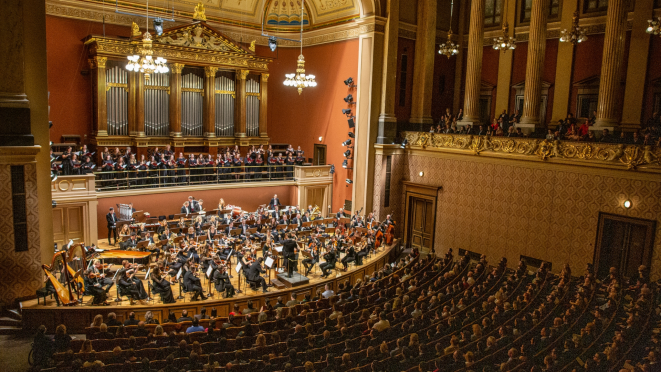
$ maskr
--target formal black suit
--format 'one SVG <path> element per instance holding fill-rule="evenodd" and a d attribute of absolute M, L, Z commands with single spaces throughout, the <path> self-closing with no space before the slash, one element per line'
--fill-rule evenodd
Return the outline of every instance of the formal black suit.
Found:
<path fill-rule="evenodd" d="M 108 232 L 108 244 L 116 244 L 117 242 L 117 238 L 118 234 L 117 233 L 116 224 L 118 220 L 117 216 L 113 213 L 108 213 L 106 216 Z M 115 243 L 111 243 L 111 234 L 114 234 Z"/>
<path fill-rule="evenodd" d="M 195 292 L 195 293 L 191 300 L 196 302 L 202 296 L 204 296 L 202 287 L 200 279 L 195 276 L 192 271 L 187 271 L 184 276 L 184 285 L 187 291 L 191 292 Z"/>
<path fill-rule="evenodd" d="M 286 266 L 287 267 L 288 277 L 292 276 L 294 269 L 296 265 L 296 258 L 295 249 L 297 248 L 297 244 L 294 240 L 288 239 L 283 244 L 283 249 L 282 251 Z"/>
<path fill-rule="evenodd" d="M 234 288 L 230 281 L 229 276 L 226 272 L 222 274 L 218 269 L 214 270 L 211 278 L 215 285 L 216 291 L 221 292 L 225 292 L 225 297 L 229 298 L 233 296 L 235 292 Z"/>
<path fill-rule="evenodd" d="M 179 213 L 185 214 L 189 214 L 193 212 L 193 211 L 189 205 L 189 207 L 183 206 L 181 208 L 181 212 Z"/>
<path fill-rule="evenodd" d="M 259 274 L 267 273 L 261 268 L 261 265 L 257 262 L 253 262 L 247 270 L 246 275 L 247 279 L 258 284 L 262 286 L 263 291 L 266 291 L 267 289 L 266 281 Z"/>
<path fill-rule="evenodd" d="M 335 252 L 331 252 L 327 253 L 324 257 L 327 261 L 325 263 L 320 265 L 320 267 L 322 271 L 324 277 L 328 275 L 330 270 L 334 268 L 335 267 L 336 257 Z"/>
<path fill-rule="evenodd" d="M 280 201 L 279 203 L 279 198 L 272 198 L 270 201 L 269 205 L 269 209 L 274 209 L 276 205 L 277 206 L 281 206 Z"/>
<path fill-rule="evenodd" d="M 189 205 L 191 209 L 193 212 L 197 212 L 201 211 L 201 208 L 198 202 L 194 200 L 191 202 L 189 202 Z"/>

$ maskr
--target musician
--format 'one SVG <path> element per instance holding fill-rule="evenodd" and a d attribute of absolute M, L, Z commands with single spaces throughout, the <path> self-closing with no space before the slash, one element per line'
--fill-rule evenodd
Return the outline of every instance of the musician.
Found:
<path fill-rule="evenodd" d="M 130 299 L 130 304 L 134 306 L 134 301 L 137 300 L 141 302 L 144 300 L 150 300 L 147 294 L 144 289 L 144 286 L 140 280 L 134 277 L 136 269 L 131 267 L 125 259 L 123 262 L 124 269 L 120 269 L 118 284 L 118 289 L 122 288 L 121 289 Z"/>
<path fill-rule="evenodd" d="M 269 203 L 269 209 L 276 209 L 274 210 L 278 211 L 278 208 L 277 207 L 281 206 L 281 204 L 277 195 L 278 194 L 275 194 Z M 277 214 L 276 217 L 277 219 Z"/>
<path fill-rule="evenodd" d="M 372 223 L 375 222 L 374 212 L 370 212 L 367 217 L 365 221 L 370 227 Z"/>
<path fill-rule="evenodd" d="M 338 212 L 337 211 L 336 217 L 338 220 L 342 218 L 344 218 L 344 209 L 341 207 Z"/>
<path fill-rule="evenodd" d="M 160 234 L 159 239 L 160 240 L 167 240 L 168 242 L 167 244 L 162 247 L 164 251 L 164 252 L 171 247 L 173 247 L 174 241 L 174 239 L 178 236 L 175 234 L 170 232 L 170 231 L 169 227 L 165 227 L 164 231 Z"/>
<path fill-rule="evenodd" d="M 173 155 L 174 155 L 174 153 L 171 149 L 171 145 L 169 144 L 167 144 L 165 148 L 165 150 L 163 150 L 163 155 L 167 157 L 168 158 Z"/>
<path fill-rule="evenodd" d="M 296 164 L 300 166 L 301 164 L 302 166 L 305 160 L 304 153 L 303 149 L 302 151 L 299 145 L 296 152 Z"/>
<path fill-rule="evenodd" d="M 288 225 L 289 224 L 287 219 L 287 215 L 288 214 L 284 213 L 281 215 L 281 219 L 278 222 L 278 224 L 284 225 Z"/>
<path fill-rule="evenodd" d="M 168 273 L 170 277 L 171 277 L 173 281 L 175 277 L 188 261 L 188 257 L 184 254 L 185 246 L 185 242 L 180 242 L 180 248 L 178 252 L 172 254 L 172 259 L 171 263 L 169 267 L 170 269 Z"/>
<path fill-rule="evenodd" d="M 144 155 L 141 155 L 141 160 L 137 168 L 138 170 L 137 175 L 139 179 L 138 181 L 138 185 L 144 185 L 145 183 L 145 179 L 148 175 L 147 171 L 148 167 L 147 164 L 144 159 Z"/>
<path fill-rule="evenodd" d="M 106 277 L 106 275 L 109 271 L 109 268 L 113 266 L 112 264 L 108 264 L 108 266 L 104 268 L 104 267 L 98 259 L 93 261 L 93 264 L 90 270 L 95 276 L 96 280 L 106 292 L 115 284 L 111 279 Z"/>
<path fill-rule="evenodd" d="M 244 242 L 246 239 L 250 239 L 252 237 L 249 231 L 248 230 L 250 227 L 247 225 L 245 220 L 244 219 L 241 223 L 241 230 L 240 237 Z"/>
<path fill-rule="evenodd" d="M 286 160 L 285 159 L 285 163 L 287 166 L 285 168 L 285 173 L 286 171 L 285 177 L 288 179 L 293 179 L 294 169 L 293 165 L 296 165 L 296 160 L 294 159 L 292 154 L 289 154 Z"/>
<path fill-rule="evenodd" d="M 257 261 L 252 263 L 248 269 L 246 275 L 247 279 L 253 282 L 257 282 L 257 285 L 261 285 L 263 293 L 269 292 L 268 291 L 265 279 L 259 275 L 267 272 L 261 267 L 261 265 L 263 260 L 264 259 L 260 257 Z"/>
<path fill-rule="evenodd" d="M 287 277 L 291 278 L 295 267 L 296 261 L 296 254 L 298 250 L 298 247 L 293 233 L 290 233 L 287 240 L 283 243 L 283 249 L 282 251 L 285 261 L 287 269 Z"/>
<path fill-rule="evenodd" d="M 201 298 L 206 298 L 203 292 L 200 279 L 196 275 L 197 268 L 193 265 L 190 270 L 185 273 L 184 278 L 184 286 L 187 291 L 196 293 L 192 297 L 191 301 L 197 301 Z"/>
<path fill-rule="evenodd" d="M 296 214 L 290 221 L 290 224 L 296 224 L 297 226 L 297 228 L 296 229 L 300 231 L 301 229 L 301 218 L 300 214 Z"/>
<path fill-rule="evenodd" d="M 254 177 L 258 179 L 262 178 L 263 166 L 265 161 L 264 158 L 264 152 L 263 145 L 260 145 L 259 149 L 255 152 L 255 161 L 254 166 L 256 167 L 255 170 L 256 173 Z"/>
<path fill-rule="evenodd" d="M 126 177 L 125 170 L 127 165 L 126 164 L 123 157 L 118 157 L 118 161 L 115 165 L 114 169 L 116 173 L 116 179 L 120 180 L 124 180 Z M 116 182 L 117 183 L 119 187 L 121 181 Z"/>
<path fill-rule="evenodd" d="M 130 250 L 136 247 L 138 242 L 137 235 L 135 232 L 132 232 L 130 238 L 124 242 L 120 243 L 120 245 L 121 249 Z"/>
<path fill-rule="evenodd" d="M 84 275 L 84 279 L 85 295 L 89 295 L 93 296 L 92 305 L 100 305 L 107 306 L 110 304 L 106 301 L 107 297 L 107 290 L 109 290 L 112 284 L 105 290 L 100 283 L 96 280 L 96 276 L 92 270 L 85 270 Z"/>
<path fill-rule="evenodd" d="M 177 181 L 176 172 L 177 164 L 174 155 L 169 155 L 171 156 L 165 158 L 168 159 L 166 165 L 167 170 L 168 168 L 167 175 L 168 176 L 167 181 L 169 183 L 176 183 Z"/>
<path fill-rule="evenodd" d="M 203 235 L 202 231 L 203 221 L 202 216 L 197 216 L 193 225 L 193 226 L 195 230 L 195 235 Z"/>
<path fill-rule="evenodd" d="M 352 222 L 351 226 L 352 228 L 359 227 L 365 227 L 364 223 L 361 216 L 359 216 Z"/>
<path fill-rule="evenodd" d="M 252 235 L 253 239 L 258 239 L 261 241 L 265 239 L 266 235 L 262 233 L 262 226 L 261 217 L 258 217 L 254 225 L 251 225 L 250 228 L 255 228 L 256 232 Z"/>
<path fill-rule="evenodd" d="M 131 179 L 137 178 L 138 163 L 135 157 L 135 154 L 130 154 L 130 156 L 126 164 L 127 164 L 127 168 L 130 172 L 129 173 L 129 178 L 133 178 Z"/>
<path fill-rule="evenodd" d="M 362 243 L 363 243 L 359 250 L 356 253 L 355 259 L 356 265 L 362 265 L 363 263 L 363 259 L 368 255 L 369 251 L 373 246 L 370 245 L 369 238 L 367 239 L 366 240 L 364 236 L 362 239 Z"/>
<path fill-rule="evenodd" d="M 191 211 L 193 212 L 197 212 L 201 211 L 201 208 L 198 202 L 191 196 L 188 197 L 188 201 Z"/>
<path fill-rule="evenodd" d="M 353 245 L 350 245 L 347 250 L 346 254 L 341 260 L 343 267 L 344 271 L 347 271 L 349 262 L 355 261 L 356 259 L 356 254 L 355 249 Z"/>
<path fill-rule="evenodd" d="M 131 147 L 127 147 L 125 153 L 123 157 L 125 165 L 126 163 L 127 165 L 129 161 L 132 155 L 133 155 L 131 151 Z"/>
<path fill-rule="evenodd" d="M 235 293 L 235 289 L 231 283 L 229 276 L 227 272 L 227 267 L 221 263 L 220 259 L 216 259 L 214 264 L 218 267 L 212 272 L 211 279 L 215 285 L 216 291 L 221 292 L 225 292 L 223 295 L 224 298 L 232 298 Z"/>
<path fill-rule="evenodd" d="M 158 176 L 158 170 L 160 166 L 160 165 L 156 160 L 156 156 L 152 155 L 149 162 L 148 162 L 150 182 L 152 184 L 157 184 L 159 183 Z"/>
<path fill-rule="evenodd" d="M 305 268 L 305 276 L 307 276 L 314 266 L 315 264 L 319 262 L 319 248 L 314 240 L 309 245 L 307 251 L 310 255 L 310 257 L 303 260 L 302 262 Z"/>
<path fill-rule="evenodd" d="M 109 211 L 109 212 L 106 216 L 108 232 L 108 243 L 109 245 L 113 245 L 117 244 L 117 233 L 116 224 L 118 220 L 114 212 L 114 208 L 110 206 Z M 111 244 L 111 235 L 114 235 L 115 242 Z"/>
<path fill-rule="evenodd" d="M 72 152 L 72 148 L 69 146 L 65 152 L 64 151 L 60 157 L 61 159 L 62 174 L 65 175 L 72 175 L 73 173 L 73 166 L 72 159 L 74 154 Z"/>
<path fill-rule="evenodd" d="M 385 220 L 383 224 L 386 226 L 390 225 L 394 225 L 394 221 L 392 220 L 391 215 L 387 215 Z"/>
<path fill-rule="evenodd" d="M 232 163 L 234 175 L 236 180 L 239 180 L 241 177 L 240 173 L 243 162 L 240 157 L 240 154 L 237 148 L 234 154 L 234 158 L 232 159 Z"/>
<path fill-rule="evenodd" d="M 78 155 L 82 157 L 83 156 L 90 156 L 88 149 L 86 144 L 84 144 L 81 149 L 81 150 L 77 152 Z"/>
<path fill-rule="evenodd" d="M 182 205 L 180 213 L 188 215 L 189 214 L 193 212 L 191 209 L 190 205 L 188 201 L 184 201 L 183 206 Z"/>
<path fill-rule="evenodd" d="M 176 301 L 173 295 L 170 282 L 167 281 L 162 274 L 160 267 L 156 267 L 150 274 L 150 278 L 152 281 L 153 293 L 160 294 L 163 304 L 175 303 Z"/>
<path fill-rule="evenodd" d="M 332 270 L 335 266 L 335 265 L 337 258 L 335 250 L 331 245 L 331 249 L 323 256 L 325 262 L 319 266 L 322 271 L 322 278 L 326 278 L 329 274 L 330 270 Z"/>
<path fill-rule="evenodd" d="M 251 179 L 253 175 L 254 170 L 253 167 L 256 156 L 254 153 L 254 145 L 249 149 L 245 159 L 245 167 L 246 173 L 245 178 L 247 179 Z"/>
<path fill-rule="evenodd" d="M 176 177 L 177 182 L 182 183 L 183 183 L 187 182 L 186 177 L 186 172 L 185 170 L 187 159 L 184 157 L 182 151 L 181 153 L 180 151 L 179 156 L 176 160 L 176 164 L 177 172 L 176 170 L 177 179 Z"/>
<path fill-rule="evenodd" d="M 220 232 L 218 232 L 215 224 L 211 224 L 210 228 L 208 229 L 206 234 L 207 238 L 207 241 L 211 241 L 214 240 L 214 236 L 218 234 Z"/>
<path fill-rule="evenodd" d="M 277 178 L 282 178 L 286 175 L 283 173 L 283 165 L 285 164 L 285 160 L 282 156 L 282 153 L 279 153 L 277 157 L 275 159 L 275 166 L 276 164 L 275 173 L 276 171 L 275 176 Z"/>

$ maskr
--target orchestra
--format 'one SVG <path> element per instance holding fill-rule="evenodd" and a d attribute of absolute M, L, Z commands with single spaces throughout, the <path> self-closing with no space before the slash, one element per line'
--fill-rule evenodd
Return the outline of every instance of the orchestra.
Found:
<path fill-rule="evenodd" d="M 131 305 L 151 301 L 152 294 L 158 294 L 163 304 L 176 302 L 173 287 L 179 285 L 179 290 L 191 294 L 190 301 L 204 300 L 212 296 L 214 291 L 224 298 L 230 298 L 241 292 L 236 287 L 236 279 L 231 274 L 233 261 L 240 266 L 239 286 L 243 282 L 254 290 L 266 292 L 271 284 L 271 268 L 281 273 L 279 277 L 292 278 L 300 259 L 305 271 L 296 275 L 307 277 L 318 264 L 322 278 L 326 278 L 334 271 L 347 271 L 351 261 L 357 266 L 362 265 L 367 257 L 392 241 L 395 223 L 389 214 L 383 223 L 377 222 L 372 212 L 363 217 L 359 211 L 346 219 L 343 208 L 338 211 L 339 218 L 322 218 L 319 207 L 310 205 L 303 210 L 297 206 L 283 206 L 277 195 L 273 195 L 269 203 L 259 206 L 253 213 L 219 199 L 218 210 L 209 213 L 203 212 L 203 201 L 190 196 L 183 203 L 180 215 L 171 215 L 169 221 L 164 215 L 156 222 L 121 221 L 112 208 L 106 216 L 110 238 L 115 234 L 115 242 L 126 256 L 116 274 L 110 271 L 113 265 L 91 257 L 76 286 L 93 299 L 90 304 L 101 306 L 108 304 L 109 290 L 116 284 L 118 301 L 127 296 Z M 128 262 L 131 252 L 139 253 L 147 261 L 137 264 Z M 87 254 L 98 255 L 97 249 L 88 249 Z M 130 153 L 128 162 L 134 162 L 134 157 Z M 268 267 L 264 265 L 267 259 L 271 260 Z"/>

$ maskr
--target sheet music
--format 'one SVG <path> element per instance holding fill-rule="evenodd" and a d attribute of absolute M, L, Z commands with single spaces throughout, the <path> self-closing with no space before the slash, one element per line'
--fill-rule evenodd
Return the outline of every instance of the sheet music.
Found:
<path fill-rule="evenodd" d="M 240 269 L 242 268 L 242 264 L 240 262 L 235 266 L 235 270 L 237 274 L 240 273 Z"/>
<path fill-rule="evenodd" d="M 145 279 L 148 279 L 150 274 L 151 268 L 152 267 L 150 267 L 147 272 L 145 276 Z"/>
<path fill-rule="evenodd" d="M 284 246 L 274 246 L 274 248 L 278 253 L 282 253 L 283 247 Z"/>
<path fill-rule="evenodd" d="M 213 266 L 210 265 L 206 272 L 206 274 L 207 278 L 211 278 L 211 274 L 213 270 Z"/>
<path fill-rule="evenodd" d="M 272 266 L 274 262 L 274 261 L 271 257 L 267 257 L 265 262 L 265 266 L 269 267 L 267 268 L 272 268 Z"/>
<path fill-rule="evenodd" d="M 179 279 L 182 273 L 183 269 L 184 268 L 180 268 L 180 269 L 177 274 L 176 276 L 176 280 L 180 280 Z"/>

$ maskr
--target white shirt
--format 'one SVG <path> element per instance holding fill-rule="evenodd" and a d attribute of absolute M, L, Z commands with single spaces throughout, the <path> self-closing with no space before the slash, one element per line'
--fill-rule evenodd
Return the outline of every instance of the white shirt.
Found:
<path fill-rule="evenodd" d="M 335 295 L 334 291 L 333 291 L 329 289 L 329 290 L 324 291 L 322 294 L 323 297 L 325 298 L 329 298 L 333 296 L 334 295 Z"/>

